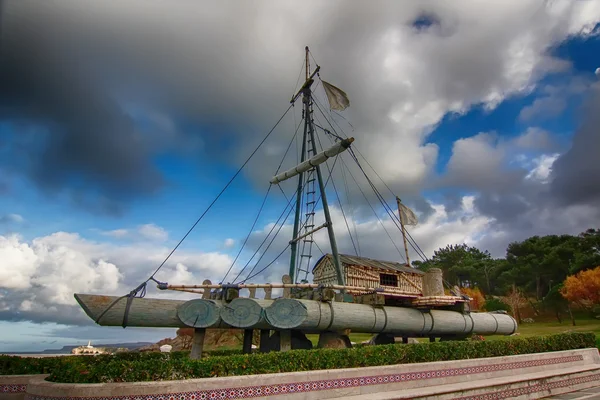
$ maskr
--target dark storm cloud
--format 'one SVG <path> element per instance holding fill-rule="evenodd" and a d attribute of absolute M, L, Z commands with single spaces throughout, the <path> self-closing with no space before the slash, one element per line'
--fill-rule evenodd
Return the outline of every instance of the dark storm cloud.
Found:
<path fill-rule="evenodd" d="M 60 31 L 61 18 L 42 5 L 37 14 L 21 13 L 15 2 L 9 2 L 1 9 L 0 86 L 0 121 L 10 122 L 0 138 L 8 152 L 1 163 L 14 172 L 24 171 L 41 189 L 53 193 L 65 188 L 78 193 L 76 203 L 87 204 L 81 200 L 82 194 L 92 198 L 96 195 L 107 199 L 91 206 L 114 213 L 118 211 L 120 201 L 139 194 L 151 193 L 163 186 L 162 178 L 150 161 L 150 146 L 135 128 L 134 123 L 104 89 L 101 82 L 81 67 L 86 62 L 83 54 L 69 47 L 68 32 Z"/>
<path fill-rule="evenodd" d="M 597 204 L 600 199 L 600 163 L 597 158 L 600 153 L 600 85 L 596 84 L 591 90 L 589 96 L 582 109 L 582 117 L 580 125 L 573 137 L 571 148 L 557 159 L 553 165 L 551 191 L 552 195 L 561 206 L 577 204 Z"/>

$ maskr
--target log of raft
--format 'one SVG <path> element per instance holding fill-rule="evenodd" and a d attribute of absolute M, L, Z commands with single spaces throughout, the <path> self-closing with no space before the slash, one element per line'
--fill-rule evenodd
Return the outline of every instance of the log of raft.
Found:
<path fill-rule="evenodd" d="M 224 322 L 233 327 L 247 329 L 272 329 L 272 325 L 267 322 L 265 318 L 265 308 L 269 306 L 273 303 L 273 300 L 263 300 L 248 298 L 236 298 L 221 309 L 221 316 Z"/>
<path fill-rule="evenodd" d="M 324 302 L 296 299 L 278 299 L 265 309 L 266 320 L 276 329 L 297 329 L 307 331 L 336 331 L 349 329 L 353 332 L 368 333 L 388 333 L 400 336 L 447 336 L 476 334 L 485 335 L 499 334 L 509 335 L 515 332 L 517 328 L 517 323 L 511 316 L 502 314 L 476 313 L 464 314 L 453 311 L 438 310 L 422 311 L 414 308 L 385 306 L 381 307 L 374 307 L 370 305 L 335 302 Z"/>
<path fill-rule="evenodd" d="M 221 316 L 222 300 L 196 299 L 189 301 L 149 298 L 134 298 L 131 303 L 127 320 L 127 326 L 140 327 L 163 327 L 174 328 L 185 327 L 208 328 L 226 328 L 231 327 L 222 321 Z M 122 326 L 127 301 L 126 297 L 121 299 L 97 321 L 101 314 L 119 297 L 87 294 L 75 294 L 74 297 L 87 315 L 101 326 Z"/>
<path fill-rule="evenodd" d="M 359 333 L 385 333 L 398 336 L 419 337 L 466 336 L 470 334 L 489 335 L 495 334 L 509 335 L 517 331 L 517 323 L 513 318 L 506 314 L 476 313 L 463 314 L 459 312 L 440 310 L 423 311 L 415 308 L 387 306 L 375 306 L 363 304 L 282 298 L 275 300 L 264 300 L 245 298 L 237 298 L 229 303 L 208 299 L 196 299 L 188 301 L 145 298 L 134 298 L 129 312 L 127 325 L 141 327 L 177 327 L 294 330 L 301 330 L 305 332 L 339 331 L 347 329 Z M 96 320 L 117 297 L 96 295 L 76 294 L 75 298 L 90 318 Z M 127 298 L 118 301 L 97 323 L 103 326 L 122 326 Z"/>

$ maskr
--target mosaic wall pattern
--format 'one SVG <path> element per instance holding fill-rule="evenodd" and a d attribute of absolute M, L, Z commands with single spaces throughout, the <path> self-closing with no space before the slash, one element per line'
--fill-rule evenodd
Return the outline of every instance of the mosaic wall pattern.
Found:
<path fill-rule="evenodd" d="M 26 392 L 27 385 L 25 384 L 0 384 L 0 393 L 22 393 Z"/>
<path fill-rule="evenodd" d="M 491 400 L 513 398 L 519 396 L 547 391 L 549 390 L 571 386 L 594 381 L 600 381 L 600 374 L 596 374 L 583 377 L 574 378 L 548 383 L 538 384 L 525 387 L 495 392 L 481 394 L 473 396 L 459 397 L 452 400 Z"/>
<path fill-rule="evenodd" d="M 413 372 L 352 378 L 344 378 L 325 380 L 280 384 L 208 390 L 168 394 L 140 395 L 85 398 L 91 400 L 193 400 L 216 399 L 244 399 L 258 397 L 316 391 L 341 388 L 359 387 L 363 386 L 430 379 L 442 377 L 458 376 L 541 366 L 574 362 L 584 360 L 582 355 L 569 356 L 544 359 L 478 366 L 455 368 L 440 370 L 428 370 Z M 81 400 L 81 397 L 61 397 L 33 395 L 26 395 L 27 400 Z"/>

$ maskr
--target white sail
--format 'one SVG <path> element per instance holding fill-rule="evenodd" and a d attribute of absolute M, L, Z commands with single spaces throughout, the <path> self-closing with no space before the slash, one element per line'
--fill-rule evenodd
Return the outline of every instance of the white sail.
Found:
<path fill-rule="evenodd" d="M 418 220 L 416 216 L 412 210 L 404 205 L 405 204 L 400 203 L 399 205 L 402 218 L 402 223 L 409 226 L 418 224 Z"/>
<path fill-rule="evenodd" d="M 348 107 L 350 103 L 348 97 L 345 92 L 338 88 L 328 83 L 329 82 L 322 81 L 330 105 L 330 109 L 342 111 Z"/>

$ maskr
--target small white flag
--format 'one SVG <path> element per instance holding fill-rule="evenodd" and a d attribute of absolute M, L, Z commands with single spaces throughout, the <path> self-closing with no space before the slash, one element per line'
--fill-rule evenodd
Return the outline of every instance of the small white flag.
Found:
<path fill-rule="evenodd" d="M 416 216 L 412 210 L 404 205 L 405 204 L 399 203 L 400 208 L 400 212 L 402 217 L 402 223 L 405 225 L 409 225 L 409 226 L 418 224 L 418 220 Z"/>
<path fill-rule="evenodd" d="M 330 105 L 330 109 L 342 111 L 348 107 L 350 103 L 348 97 L 345 92 L 338 88 L 328 83 L 329 82 L 322 81 Z"/>

